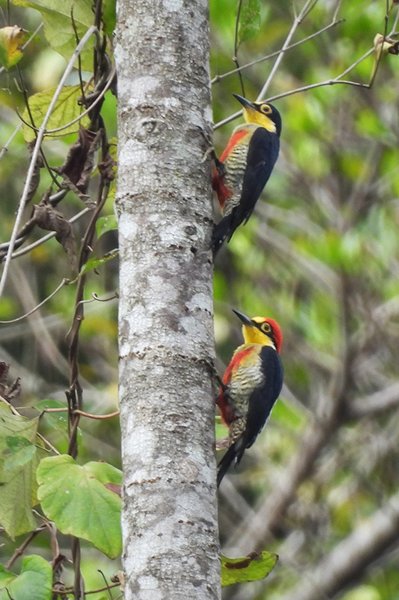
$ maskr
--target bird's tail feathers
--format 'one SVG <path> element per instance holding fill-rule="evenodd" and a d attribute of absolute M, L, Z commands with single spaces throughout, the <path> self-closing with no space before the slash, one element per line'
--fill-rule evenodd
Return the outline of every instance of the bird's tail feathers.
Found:
<path fill-rule="evenodd" d="M 219 487 L 222 480 L 228 470 L 230 466 L 234 461 L 236 465 L 240 462 L 243 455 L 246 447 L 245 443 L 243 439 L 239 439 L 231 445 L 226 452 L 221 460 L 218 465 L 217 480 L 217 487 Z"/>
<path fill-rule="evenodd" d="M 232 213 L 222 218 L 222 220 L 214 226 L 212 237 L 211 247 L 214 255 L 215 256 L 226 239 L 230 239 L 233 232 L 233 217 Z"/>

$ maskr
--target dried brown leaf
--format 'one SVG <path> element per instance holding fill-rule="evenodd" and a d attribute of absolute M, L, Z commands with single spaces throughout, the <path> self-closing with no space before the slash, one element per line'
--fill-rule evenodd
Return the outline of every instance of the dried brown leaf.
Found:
<path fill-rule="evenodd" d="M 73 270 L 76 270 L 77 264 L 76 245 L 71 224 L 67 221 L 61 213 L 54 209 L 48 201 L 44 199 L 39 204 L 34 207 L 33 219 L 38 226 L 45 230 L 54 231 L 56 239 L 62 246 L 68 257 L 69 262 Z"/>

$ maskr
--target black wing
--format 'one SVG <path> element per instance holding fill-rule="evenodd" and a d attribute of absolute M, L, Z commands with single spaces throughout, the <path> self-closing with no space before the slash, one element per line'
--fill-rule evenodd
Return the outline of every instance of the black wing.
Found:
<path fill-rule="evenodd" d="M 279 153 L 280 142 L 277 134 L 270 132 L 260 126 L 254 133 L 250 141 L 248 149 L 246 171 L 245 169 L 241 198 L 239 204 L 233 209 L 231 213 L 222 219 L 215 227 L 213 232 L 211 245 L 214 256 L 227 238 L 229 241 L 235 230 L 243 221 L 247 221 L 252 213 L 256 203 L 271 174 Z"/>
<path fill-rule="evenodd" d="M 249 448 L 255 442 L 256 438 L 264 426 L 276 401 L 280 394 L 283 382 L 283 369 L 279 355 L 273 348 L 265 345 L 260 354 L 263 368 L 264 378 L 264 384 L 256 389 L 251 395 L 249 401 L 246 428 L 244 433 L 245 441 L 245 448 Z"/>
<path fill-rule="evenodd" d="M 281 392 L 283 381 L 283 367 L 278 353 L 272 347 L 266 346 L 261 350 L 260 357 L 262 362 L 264 378 L 264 384 L 256 389 L 251 395 L 249 401 L 246 428 L 241 437 L 235 442 L 228 449 L 218 465 L 217 483 L 218 487 L 233 461 L 238 465 L 246 449 L 251 447 L 265 424 L 268 417 L 273 407 Z"/>
<path fill-rule="evenodd" d="M 232 213 L 234 215 L 232 223 L 233 229 L 232 233 L 243 221 L 247 221 L 253 212 L 255 205 L 261 194 L 271 174 L 278 157 L 280 145 L 279 137 L 276 133 L 272 133 L 259 126 L 254 133 L 249 144 L 247 159 L 247 164 L 244 176 L 243 187 L 240 202 L 233 210 Z"/>

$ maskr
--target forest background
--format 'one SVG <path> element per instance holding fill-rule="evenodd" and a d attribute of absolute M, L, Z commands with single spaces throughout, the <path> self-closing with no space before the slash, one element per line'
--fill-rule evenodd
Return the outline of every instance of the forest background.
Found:
<path fill-rule="evenodd" d="M 292 2 L 246 2 L 237 28 L 237 5 L 227 0 L 211 0 L 211 68 L 214 123 L 218 124 L 238 110 L 232 92 L 256 99 L 265 84 L 278 56 L 280 61 L 264 97 L 273 99 L 283 118 L 281 155 L 254 216 L 217 258 L 215 270 L 215 332 L 220 373 L 240 339 L 240 328 L 231 307 L 253 315 L 271 315 L 279 321 L 284 331 L 283 359 L 286 385 L 267 427 L 241 465 L 222 486 L 220 494 L 220 529 L 223 548 L 231 557 L 264 547 L 280 556 L 279 564 L 265 581 L 225 590 L 226 599 L 313 600 L 336 598 L 343 600 L 394 600 L 399 597 L 398 548 L 398 427 L 399 246 L 398 115 L 398 57 L 391 54 L 376 56 L 374 36 L 398 30 L 396 5 L 381 1 L 309 2 L 305 18 L 296 21 Z M 70 376 L 66 335 L 72 323 L 76 294 L 75 286 L 63 285 L 53 297 L 49 297 L 71 273 L 71 262 L 77 259 L 67 234 L 58 242 L 54 237 L 12 261 L 0 307 L 0 359 L 10 366 L 7 384 L 20 377 L 16 406 L 61 408 Z M 82 298 L 87 301 L 79 342 L 79 365 L 87 413 L 102 414 L 117 412 L 117 256 L 113 216 L 114 182 L 110 182 L 110 192 L 99 216 L 108 218 L 100 222 Z M 26 97 L 56 86 L 65 68 L 66 60 L 53 50 L 40 28 L 27 46 L 17 68 L 0 71 L 0 146 L 8 149 L 0 152 L 0 241 L 9 241 L 30 157 L 26 142 L 27 130 L 18 129 L 20 113 L 26 120 Z M 82 419 L 77 432 L 80 461 L 103 460 L 120 468 L 120 431 L 117 417 L 102 420 Z M 103 587 L 102 570 L 108 582 L 120 566 L 87 544 L 82 553 L 82 568 L 88 590 Z M 60 453 L 71 445 L 64 413 L 46 413 L 40 427 Z M 13 6 L 2 3 L 1 26 L 15 23 L 32 33 L 41 23 L 40 12 Z M 47 163 L 60 167 L 76 137 L 76 130 L 46 142 Z M 111 89 L 105 93 L 102 112 L 111 146 L 116 140 L 116 101 Z M 243 70 L 239 79 L 232 56 L 241 66 L 282 48 L 294 23 L 292 44 L 311 36 L 308 40 Z M 79 195 L 70 191 L 58 208 L 69 219 L 86 208 Z M 215 146 L 220 151 L 236 121 L 216 128 Z M 38 534 L 28 551 L 41 554 L 48 546 L 48 540 Z M 44 168 L 36 193 L 39 199 L 52 182 Z M 88 217 L 85 213 L 73 226 L 75 240 L 83 234 Z M 5 536 L 1 551 L 10 558 L 18 543 Z M 47 302 L 27 318 L 8 324 L 48 297 Z M 29 243 L 45 234 L 38 227 Z M 76 70 L 68 83 L 80 84 Z M 292 90 L 308 86 L 312 88 L 292 95 Z"/>

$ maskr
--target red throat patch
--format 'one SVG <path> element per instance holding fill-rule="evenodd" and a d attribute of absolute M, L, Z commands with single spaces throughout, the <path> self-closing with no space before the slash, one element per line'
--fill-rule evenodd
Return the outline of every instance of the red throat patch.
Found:
<path fill-rule="evenodd" d="M 226 386 L 230 381 L 232 373 L 245 358 L 254 351 L 253 347 L 249 347 L 235 353 L 225 371 L 223 377 L 223 382 Z M 221 387 L 217 400 L 217 404 L 220 410 L 222 419 L 226 425 L 230 425 L 230 424 L 234 419 L 234 414 L 232 406 L 229 403 L 227 396 L 223 393 L 223 389 Z"/>
<path fill-rule="evenodd" d="M 229 155 L 232 150 L 239 142 L 242 138 L 248 135 L 248 131 L 246 129 L 242 129 L 238 131 L 234 133 L 233 133 L 228 142 L 228 143 L 220 157 L 220 162 L 224 162 Z"/>

